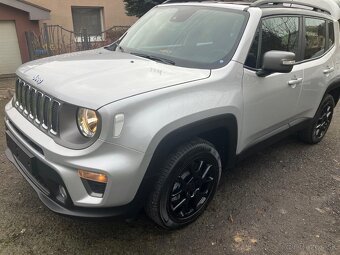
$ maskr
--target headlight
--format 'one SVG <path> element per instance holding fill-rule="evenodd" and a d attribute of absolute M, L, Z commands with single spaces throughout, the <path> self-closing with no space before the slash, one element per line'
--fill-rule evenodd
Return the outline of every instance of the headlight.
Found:
<path fill-rule="evenodd" d="M 79 108 L 78 110 L 77 117 L 77 121 L 79 129 L 82 135 L 86 136 L 84 137 L 92 138 L 96 134 L 98 123 L 98 119 L 96 111 L 84 108 Z"/>

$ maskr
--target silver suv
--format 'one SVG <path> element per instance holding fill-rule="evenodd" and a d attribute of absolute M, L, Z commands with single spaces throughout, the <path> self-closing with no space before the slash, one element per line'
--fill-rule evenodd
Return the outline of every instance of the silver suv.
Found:
<path fill-rule="evenodd" d="M 122 215 L 133 218 L 142 208 L 158 224 L 169 229 L 181 227 L 192 222 L 201 215 L 214 195 L 223 169 L 228 169 L 254 149 L 285 134 L 297 131 L 303 141 L 312 144 L 320 142 L 325 135 L 332 119 L 333 111 L 340 95 L 339 4 L 335 0 L 301 1 L 261 1 L 253 3 L 225 3 L 197 1 L 169 1 L 154 8 L 145 15 L 118 41 L 104 48 L 47 58 L 25 64 L 17 70 L 16 95 L 6 107 L 7 156 L 32 186 L 46 206 L 57 213 L 87 217 L 102 217 Z"/>

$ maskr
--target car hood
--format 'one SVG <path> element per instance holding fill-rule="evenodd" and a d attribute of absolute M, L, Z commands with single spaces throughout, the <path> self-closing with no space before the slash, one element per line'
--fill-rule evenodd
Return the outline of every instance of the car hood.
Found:
<path fill-rule="evenodd" d="M 147 92 L 206 78 L 210 77 L 210 70 L 194 69 L 180 67 L 168 65 L 125 53 L 115 52 L 100 48 L 102 49 L 60 55 L 30 62 L 23 65 L 17 71 L 18 76 L 38 89 L 62 101 L 81 106 L 93 109 L 97 109 L 112 102 Z"/>

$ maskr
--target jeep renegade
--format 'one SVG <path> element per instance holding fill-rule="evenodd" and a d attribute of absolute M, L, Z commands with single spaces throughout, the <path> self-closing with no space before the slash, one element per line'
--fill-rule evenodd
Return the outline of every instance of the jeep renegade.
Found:
<path fill-rule="evenodd" d="M 150 10 L 116 42 L 103 48 L 46 58 L 24 64 L 17 70 L 16 91 L 14 98 L 7 104 L 5 111 L 7 146 L 6 155 L 36 191 L 42 202 L 55 213 L 86 217 L 102 217 L 124 215 L 131 218 L 143 208 L 151 219 L 164 228 L 175 229 L 191 223 L 201 215 L 215 194 L 223 169 L 229 169 L 253 149 L 284 134 L 298 132 L 300 138 L 307 143 L 316 144 L 323 139 L 331 122 L 334 108 L 339 100 L 340 88 L 340 66 L 339 33 L 340 5 L 337 0 L 301 1 L 260 0 L 254 3 L 194 1 L 168 1 Z"/>

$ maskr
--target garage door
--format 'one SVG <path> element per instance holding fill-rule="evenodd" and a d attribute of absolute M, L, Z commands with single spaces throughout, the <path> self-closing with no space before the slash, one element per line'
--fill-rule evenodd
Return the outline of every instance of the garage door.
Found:
<path fill-rule="evenodd" d="M 13 21 L 0 21 L 0 75 L 6 74 L 10 74 L 15 73 L 16 69 L 21 65 L 21 58 L 15 24 Z"/>

